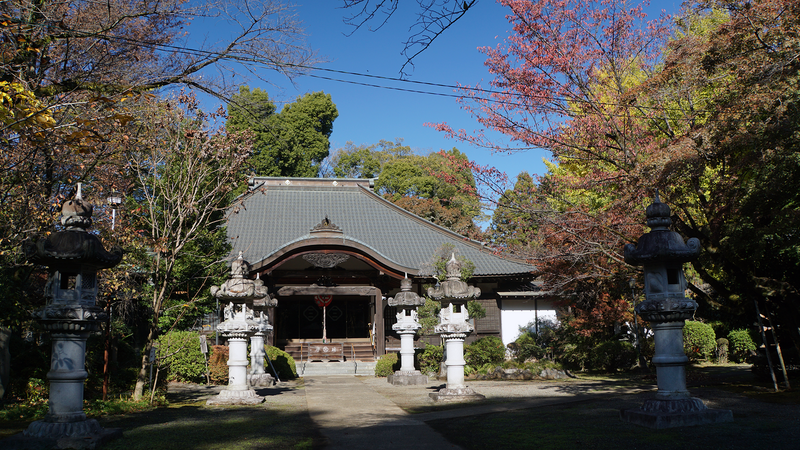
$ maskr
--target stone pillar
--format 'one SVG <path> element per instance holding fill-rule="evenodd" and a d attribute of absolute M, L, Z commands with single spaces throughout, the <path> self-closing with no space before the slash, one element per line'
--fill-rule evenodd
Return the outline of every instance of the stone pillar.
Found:
<path fill-rule="evenodd" d="M 685 243 L 679 234 L 668 229 L 671 224 L 670 207 L 660 202 L 657 192 L 654 201 L 646 210 L 647 224 L 652 230 L 641 237 L 636 245 L 629 244 L 624 247 L 625 260 L 630 264 L 643 266 L 646 300 L 636 307 L 636 312 L 645 320 L 650 322 L 654 332 L 655 352 L 653 363 L 656 367 L 658 389 L 654 399 L 647 400 L 640 408 L 620 412 L 622 420 L 656 429 L 698 425 L 733 421 L 732 411 L 708 409 L 701 400 L 691 397 L 686 387 L 685 369 L 688 359 L 684 353 L 683 332 L 685 320 L 691 318 L 698 305 L 695 301 L 685 296 L 687 285 L 682 268 L 682 264 L 698 257 L 701 245 L 695 237 Z"/>
<path fill-rule="evenodd" d="M 397 323 L 393 325 L 393 329 L 400 335 L 401 341 L 401 348 L 400 352 L 401 360 L 401 366 L 400 370 L 388 376 L 388 382 L 394 385 L 423 385 L 428 383 L 428 377 L 414 368 L 414 337 L 417 331 L 421 326 L 418 321 L 417 313 L 415 309 L 410 310 L 410 314 L 407 315 L 405 308 L 397 314 Z"/>
<path fill-rule="evenodd" d="M 258 332 L 250 338 L 250 344 L 251 348 L 250 353 L 250 367 L 251 365 L 250 374 L 253 375 L 265 374 L 264 365 L 265 356 L 264 345 L 264 333 Z"/>
<path fill-rule="evenodd" d="M 675 322 L 652 323 L 655 341 L 655 355 L 652 362 L 656 366 L 658 391 L 656 395 L 657 399 L 667 400 L 689 398 L 689 393 L 686 387 L 685 366 L 688 362 L 688 357 L 684 354 L 683 341 L 684 320 Z"/>
<path fill-rule="evenodd" d="M 446 344 L 447 384 L 445 388 L 428 395 L 436 402 L 459 402 L 481 400 L 485 398 L 464 384 L 464 349 L 463 344 L 467 335 L 473 331 L 473 327 L 468 321 L 469 317 L 464 306 L 460 312 L 455 312 L 452 302 L 448 307 L 441 310 L 439 315 L 440 323 L 433 329 L 436 333 L 441 335 Z"/>
<path fill-rule="evenodd" d="M 449 391 L 458 391 L 466 388 L 464 381 L 464 368 L 465 364 L 464 355 L 464 341 L 467 335 L 466 333 L 451 333 L 449 334 L 442 334 L 442 337 L 445 342 L 447 358 L 445 362 L 447 367 L 447 382 L 446 389 Z"/>

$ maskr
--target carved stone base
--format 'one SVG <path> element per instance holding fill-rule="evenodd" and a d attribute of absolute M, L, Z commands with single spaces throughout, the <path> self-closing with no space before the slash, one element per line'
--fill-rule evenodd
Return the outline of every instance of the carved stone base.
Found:
<path fill-rule="evenodd" d="M 275 383 L 275 379 L 272 375 L 265 373 L 259 374 L 252 374 L 248 375 L 249 385 L 255 387 L 272 387 Z"/>
<path fill-rule="evenodd" d="M 222 390 L 218 395 L 207 400 L 207 405 L 250 405 L 259 404 L 264 401 L 264 397 L 258 396 L 252 388 L 247 390 Z"/>
<path fill-rule="evenodd" d="M 438 392 L 430 393 L 429 396 L 433 401 L 441 403 L 448 403 L 467 402 L 484 400 L 485 396 L 477 393 L 469 387 L 462 387 L 464 388 L 452 389 L 444 388 L 439 390 Z"/>
<path fill-rule="evenodd" d="M 620 411 L 620 420 L 647 427 L 657 429 L 702 425 L 716 423 L 733 422 L 733 416 L 731 410 L 716 410 L 708 409 L 699 398 L 687 398 L 686 399 L 664 400 L 655 399 L 647 400 L 640 408 Z"/>
<path fill-rule="evenodd" d="M 390 384 L 402 386 L 415 385 L 424 385 L 428 384 L 428 377 L 417 370 L 411 371 L 405 371 L 399 370 L 388 376 L 387 380 Z"/>
<path fill-rule="evenodd" d="M 38 448 L 57 449 L 99 449 L 104 444 L 114 439 L 122 437 L 122 431 L 118 428 L 103 429 L 95 419 L 89 419 L 84 421 L 67 423 L 36 421 L 30 424 L 27 430 L 4 440 L 0 441 L 0 449 L 9 450 Z"/>

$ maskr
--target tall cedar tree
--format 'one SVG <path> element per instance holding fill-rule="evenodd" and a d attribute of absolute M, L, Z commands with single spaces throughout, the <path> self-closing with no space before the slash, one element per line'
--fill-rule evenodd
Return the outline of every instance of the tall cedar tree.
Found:
<path fill-rule="evenodd" d="M 255 137 L 254 153 L 249 162 L 253 174 L 259 176 L 315 177 L 319 174 L 322 161 L 329 156 L 330 143 L 329 138 L 333 130 L 333 122 L 339 115 L 330 95 L 319 92 L 299 96 L 294 103 L 287 104 L 279 113 L 266 92 L 257 88 L 251 91 L 248 86 L 241 86 L 239 94 L 232 97 L 228 106 L 229 118 L 226 126 L 232 131 L 240 131 L 249 130 Z"/>

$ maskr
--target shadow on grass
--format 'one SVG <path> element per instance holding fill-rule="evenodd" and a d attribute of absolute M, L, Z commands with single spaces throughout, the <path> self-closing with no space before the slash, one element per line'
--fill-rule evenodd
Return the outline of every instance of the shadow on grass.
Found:
<path fill-rule="evenodd" d="M 605 396 L 567 404 L 556 404 L 526 409 L 463 417 L 432 420 L 426 422 L 452 442 L 466 449 L 480 449 L 500 446 L 505 449 L 556 449 L 579 448 L 602 449 L 637 448 L 660 449 L 693 448 L 792 448 L 800 438 L 800 408 L 797 404 L 787 405 L 768 405 L 743 396 L 732 395 L 723 391 L 705 392 L 704 399 L 710 408 L 733 410 L 735 422 L 662 430 L 652 430 L 620 421 L 619 410 L 637 408 L 653 394 L 628 394 L 615 397 Z"/>
<path fill-rule="evenodd" d="M 282 411 L 262 405 L 249 407 L 222 407 L 184 406 L 176 408 L 162 408 L 146 412 L 104 418 L 100 423 L 107 428 L 122 428 L 124 437 L 105 445 L 104 449 L 260 449 L 302 449 L 321 448 L 324 439 L 305 411 Z"/>

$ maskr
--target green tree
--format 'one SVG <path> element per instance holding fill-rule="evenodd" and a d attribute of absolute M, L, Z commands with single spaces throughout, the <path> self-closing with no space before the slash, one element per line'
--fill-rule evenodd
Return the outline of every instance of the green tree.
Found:
<path fill-rule="evenodd" d="M 385 163 L 375 186 L 376 192 L 401 207 L 436 224 L 468 237 L 479 238 L 481 233 L 474 220 L 480 217 L 480 204 L 470 190 L 475 188 L 475 182 L 467 157 L 454 147 L 449 152 L 442 151 L 425 156 L 413 155 L 396 158 Z"/>
<path fill-rule="evenodd" d="M 254 134 L 254 152 L 249 162 L 252 171 L 259 176 L 316 177 L 319 173 L 322 161 L 328 156 L 330 147 L 329 138 L 333 129 L 333 122 L 338 116 L 338 112 L 329 94 L 319 92 L 307 94 L 297 98 L 295 102 L 288 104 L 278 113 L 274 104 L 266 92 L 257 88 L 251 91 L 248 86 L 241 86 L 238 94 L 233 96 L 228 106 L 229 118 L 226 125 L 229 130 L 239 132 L 247 130 Z"/>
<path fill-rule="evenodd" d="M 385 164 L 398 158 L 412 155 L 413 153 L 410 147 L 404 146 L 402 139 L 396 139 L 394 142 L 383 140 L 376 144 L 355 146 L 351 141 L 347 143 L 344 148 L 338 149 L 330 159 L 330 170 L 323 175 L 347 178 L 374 178 L 379 176 Z"/>
<path fill-rule="evenodd" d="M 141 205 L 130 219 L 146 239 L 147 259 L 140 260 L 149 274 L 150 280 L 143 292 L 152 315 L 147 326 L 147 337 L 134 394 L 135 399 L 140 399 L 146 379 L 149 354 L 162 325 L 165 310 L 177 304 L 184 307 L 186 274 L 181 271 L 197 272 L 191 268 L 192 260 L 202 253 L 201 261 L 213 260 L 218 246 L 201 246 L 205 238 L 219 238 L 225 218 L 223 213 L 230 204 L 233 189 L 242 179 L 242 167 L 251 150 L 251 142 L 239 135 L 215 130 L 207 125 L 215 118 L 198 111 L 193 99 L 183 96 L 177 104 L 154 104 L 148 120 L 139 122 L 139 132 L 131 138 L 130 145 L 136 150 L 128 166 L 135 179 L 136 188 L 130 200 Z M 192 303 L 203 297 L 194 297 Z M 178 313 L 176 319 L 183 318 Z"/>
<path fill-rule="evenodd" d="M 544 208 L 544 206 L 536 203 L 540 201 L 536 184 L 532 176 L 525 172 L 521 172 L 518 176 L 515 184 L 512 189 L 506 190 L 497 201 L 488 233 L 492 244 L 503 249 L 512 254 L 528 257 L 536 251 L 537 230 L 535 212 Z"/>

